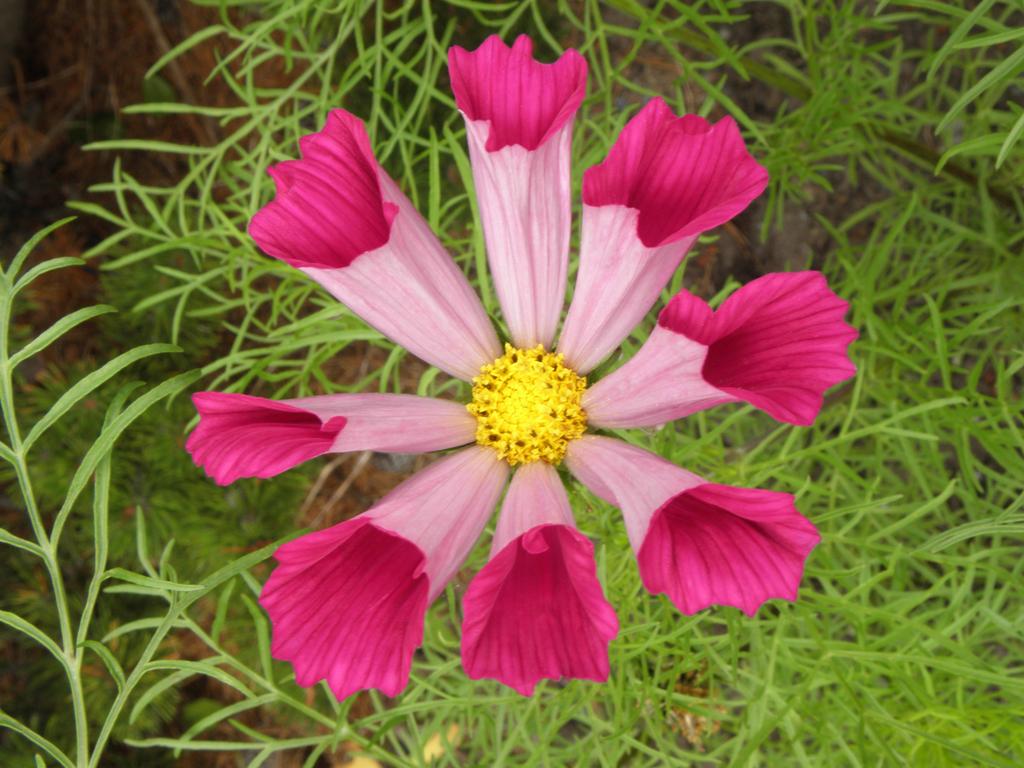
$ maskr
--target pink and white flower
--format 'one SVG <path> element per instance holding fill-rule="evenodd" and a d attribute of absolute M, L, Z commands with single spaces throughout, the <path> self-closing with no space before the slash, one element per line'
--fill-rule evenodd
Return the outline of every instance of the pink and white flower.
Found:
<path fill-rule="evenodd" d="M 324 129 L 300 141 L 302 159 L 271 167 L 277 196 L 254 216 L 249 232 L 264 251 L 305 272 L 370 325 L 438 369 L 474 384 L 470 404 L 405 395 L 345 394 L 274 401 L 248 395 L 202 392 L 193 396 L 201 420 L 186 444 L 196 463 L 221 485 L 243 477 L 269 477 L 324 453 L 368 450 L 414 453 L 454 449 L 354 518 L 283 544 L 260 600 L 273 621 L 273 656 L 291 662 L 300 686 L 324 680 L 339 699 L 366 687 L 394 696 L 406 686 L 428 604 L 443 591 L 480 536 L 506 487 L 488 563 L 470 583 L 463 600 L 462 664 L 471 678 L 494 678 L 528 696 L 543 678 L 607 679 L 609 643 L 619 631 L 615 613 L 601 591 L 591 542 L 577 529 L 557 466 L 561 463 L 596 496 L 621 509 L 643 583 L 689 614 L 719 603 L 753 614 L 767 599 L 795 599 L 806 559 L 820 537 L 789 494 L 713 484 L 633 444 L 585 431 L 658 425 L 717 404 L 742 401 L 793 425 L 813 423 L 827 388 L 854 374 L 846 349 L 857 333 L 843 320 L 847 308 L 816 271 L 766 275 L 737 290 L 716 310 L 684 290 L 669 302 L 637 355 L 588 388 L 586 378 L 646 316 L 697 237 L 741 212 L 767 186 L 767 173 L 748 153 L 734 121 L 675 115 L 656 98 L 628 122 L 604 161 L 584 173 L 581 247 L 573 301 L 557 335 L 566 288 L 571 222 L 570 158 L 573 118 L 585 95 L 586 62 L 572 49 L 550 65 L 534 61 L 530 39 L 521 36 L 511 48 L 493 36 L 475 51 L 452 48 L 448 64 L 458 107 L 465 119 L 476 190 L 492 276 L 510 338 L 504 348 L 471 286 L 412 204 L 375 160 L 363 123 L 344 110 L 331 111 Z"/>

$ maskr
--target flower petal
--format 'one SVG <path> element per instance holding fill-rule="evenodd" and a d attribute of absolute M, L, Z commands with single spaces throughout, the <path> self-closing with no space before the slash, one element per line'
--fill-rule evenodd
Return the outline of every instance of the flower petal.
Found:
<path fill-rule="evenodd" d="M 378 178 L 380 172 L 362 122 L 342 109 L 330 112 L 324 130 L 301 139 L 302 160 L 283 162 L 267 169 L 275 183 L 277 196 L 254 216 L 250 224 L 249 233 L 265 252 L 297 268 L 317 267 L 339 269 L 347 266 L 362 254 L 378 249 L 387 243 L 397 207 L 382 198 Z"/>
<path fill-rule="evenodd" d="M 848 305 L 830 291 L 824 278 L 817 272 L 767 274 L 739 289 L 714 313 L 705 301 L 683 290 L 662 310 L 658 326 L 634 358 L 587 390 L 583 404 L 591 424 L 604 428 L 649 426 L 664 423 L 720 403 L 743 399 L 782 421 L 803 425 L 812 424 L 822 406 L 824 390 L 856 373 L 846 349 L 858 333 L 842 320 Z"/>
<path fill-rule="evenodd" d="M 655 514 L 638 557 L 640 572 L 646 588 L 653 593 L 665 593 L 682 613 L 692 614 L 714 604 L 734 606 L 753 616 L 765 601 L 775 598 L 795 601 L 806 558 L 821 539 L 815 526 L 798 512 L 791 494 L 706 483 L 677 495 L 663 505 Z"/>
<path fill-rule="evenodd" d="M 379 527 L 394 532 L 417 545 L 427 556 L 425 569 L 430 583 L 429 597 L 431 601 L 439 594 L 464 561 L 483 529 L 501 494 L 508 476 L 508 464 L 498 459 L 494 449 L 472 446 L 440 459 L 401 484 L 364 514 Z"/>
<path fill-rule="evenodd" d="M 447 449 L 473 442 L 476 422 L 463 405 L 451 401 L 407 395 L 369 394 L 342 394 L 275 401 L 264 398 L 232 393 L 200 392 L 192 396 L 201 420 L 185 444 L 196 464 L 202 467 L 218 484 L 225 485 L 243 477 L 271 477 L 307 460 L 326 453 L 368 450 L 385 452 L 416 453 Z"/>
<path fill-rule="evenodd" d="M 575 477 L 597 496 L 622 511 L 628 536 L 634 552 L 639 553 L 654 512 L 675 495 L 704 483 L 701 478 L 644 449 L 616 439 L 594 435 L 587 435 L 570 443 L 565 459 L 566 465 Z"/>
<path fill-rule="evenodd" d="M 489 448 L 472 447 L 443 458 L 404 482 L 363 515 L 285 544 L 274 554 L 279 564 L 264 587 L 260 600 L 272 620 L 274 657 L 294 664 L 297 684 L 307 686 L 325 678 L 339 700 L 361 688 L 375 688 L 392 697 L 403 689 L 408 680 L 412 654 L 421 642 L 425 610 L 459 566 L 480 533 L 504 486 L 508 470 Z"/>
<path fill-rule="evenodd" d="M 344 416 L 322 420 L 315 414 L 290 404 L 247 395 L 210 392 L 200 392 L 193 395 L 192 400 L 200 415 L 200 421 L 185 444 L 196 465 L 202 467 L 219 485 L 226 485 L 242 477 L 268 478 L 329 451 L 346 424 Z"/>
<path fill-rule="evenodd" d="M 604 162 L 585 171 L 583 186 L 584 209 L 579 271 L 574 296 L 558 346 L 571 366 L 581 373 L 588 372 L 622 341 L 646 314 L 692 244 L 701 233 L 721 224 L 743 210 L 766 187 L 767 173 L 748 153 L 734 121 L 727 117 L 713 126 L 693 114 L 676 118 L 661 99 L 653 99 L 626 126 Z"/>
<path fill-rule="evenodd" d="M 653 593 L 666 593 L 679 609 L 688 615 L 714 604 L 733 605 L 752 615 L 764 601 L 774 598 L 795 599 L 805 560 L 820 538 L 813 524 L 797 511 L 790 494 L 712 484 L 645 450 L 610 438 L 587 436 L 572 443 L 565 459 L 570 469 L 593 493 L 621 509 L 645 586 Z"/>
<path fill-rule="evenodd" d="M 696 236 L 733 218 L 764 190 L 768 181 L 768 174 L 747 151 L 735 121 L 728 116 L 714 125 L 695 115 L 676 117 L 662 99 L 654 98 L 625 127 L 604 162 L 587 170 L 583 177 L 583 201 L 590 206 L 621 205 L 638 210 L 637 236 L 646 247 L 652 248 L 688 237 Z"/>
<path fill-rule="evenodd" d="M 604 597 L 596 573 L 592 543 L 575 529 L 568 500 L 556 471 L 541 461 L 524 466 L 514 475 L 500 516 L 491 560 L 470 583 L 463 601 L 462 659 L 467 675 L 473 679 L 493 678 L 527 696 L 540 679 L 568 677 L 605 681 L 609 675 L 608 644 L 619 628 L 613 609 Z"/>
<path fill-rule="evenodd" d="M 423 572 L 425 557 L 420 549 L 402 537 L 378 527 L 363 516 L 291 541 L 278 549 L 275 556 L 279 563 L 261 592 L 260 603 L 268 611 L 273 627 L 272 656 L 293 664 L 297 684 L 310 687 L 323 678 L 339 700 L 363 688 L 377 688 L 390 697 L 398 694 L 407 684 L 414 650 L 422 643 L 423 622 L 428 600 L 428 578 Z"/>
<path fill-rule="evenodd" d="M 553 64 L 542 64 L 532 58 L 532 40 L 521 34 L 510 49 L 497 35 L 492 35 L 472 53 L 456 45 L 449 50 L 449 69 L 457 106 L 469 121 L 486 121 L 491 125 L 485 151 L 494 152 L 511 145 L 518 145 L 529 151 L 537 149 L 569 122 L 584 98 L 587 71 L 586 62 L 577 51 L 569 49 Z"/>
<path fill-rule="evenodd" d="M 341 394 L 293 399 L 285 402 L 314 412 L 324 423 L 341 415 L 346 419 L 345 428 L 338 436 L 331 448 L 331 452 L 343 452 L 367 450 L 390 453 L 424 453 L 466 445 L 474 441 L 477 423 L 464 404 L 449 400 L 411 395 L 372 394 Z"/>
<path fill-rule="evenodd" d="M 509 544 L 532 528 L 543 524 L 575 526 L 574 520 L 563 483 L 554 467 L 542 461 L 536 461 L 522 466 L 515 472 L 502 506 L 492 541 L 490 555 L 491 559 Z"/>
<path fill-rule="evenodd" d="M 511 49 L 493 35 L 472 53 L 456 46 L 449 50 L 449 68 L 458 107 L 465 117 L 476 192 L 494 284 L 514 344 L 525 349 L 540 344 L 551 348 L 565 295 L 571 222 L 570 175 L 572 119 L 584 96 L 587 70 L 585 61 L 575 50 L 568 50 L 553 64 L 543 64 L 533 59 L 531 39 L 521 35 Z"/>
<path fill-rule="evenodd" d="M 333 110 L 322 132 L 305 137 L 300 144 L 304 159 L 276 165 L 271 172 L 277 184 L 277 198 L 254 216 L 249 232 L 265 251 L 303 270 L 370 325 L 422 359 L 455 376 L 470 380 L 482 366 L 498 357 L 501 351 L 495 332 L 470 284 L 409 200 L 374 159 L 363 123 L 343 110 Z"/>
<path fill-rule="evenodd" d="M 702 370 L 707 353 L 706 346 L 657 325 L 643 346 L 627 363 L 592 386 L 584 393 L 583 404 L 589 424 L 604 429 L 659 425 L 717 404 L 736 400 L 733 396 L 715 388 L 704 379 Z"/>
<path fill-rule="evenodd" d="M 733 293 L 714 314 L 694 307 L 704 302 L 684 291 L 675 297 L 660 315 L 659 326 L 678 335 L 678 344 L 691 346 L 695 343 L 708 347 L 701 374 L 707 384 L 733 398 L 743 400 L 763 410 L 777 420 L 803 425 L 812 424 L 821 408 L 826 389 L 854 375 L 856 369 L 848 357 L 847 347 L 859 334 L 843 320 L 849 305 L 830 290 L 824 277 L 816 271 L 790 273 L 774 273 L 758 278 Z M 651 385 L 660 387 L 667 398 L 673 381 L 667 377 Z"/>
<path fill-rule="evenodd" d="M 556 349 L 565 355 L 566 364 L 582 375 L 591 371 L 615 348 L 643 318 L 675 271 L 694 238 L 656 248 L 647 248 L 638 241 L 636 235 L 637 211 L 623 206 L 584 206 L 580 258 L 574 294 Z"/>

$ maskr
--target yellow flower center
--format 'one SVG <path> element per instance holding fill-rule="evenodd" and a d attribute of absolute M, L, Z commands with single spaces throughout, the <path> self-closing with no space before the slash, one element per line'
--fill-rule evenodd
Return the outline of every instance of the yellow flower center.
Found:
<path fill-rule="evenodd" d="M 542 460 L 557 466 L 564 457 L 569 442 L 582 436 L 586 427 L 586 414 L 580 405 L 587 381 L 563 364 L 563 355 L 546 352 L 541 344 L 531 349 L 520 349 L 506 343 L 504 355 L 481 369 L 480 374 L 473 379 L 472 402 L 466 406 L 477 419 L 476 439 L 478 444 L 491 447 L 512 466 Z"/>

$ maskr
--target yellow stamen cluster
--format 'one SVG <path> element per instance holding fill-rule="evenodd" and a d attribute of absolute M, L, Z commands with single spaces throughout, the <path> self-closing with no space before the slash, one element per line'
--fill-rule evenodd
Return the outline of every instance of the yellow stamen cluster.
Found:
<path fill-rule="evenodd" d="M 531 349 L 520 349 L 506 343 L 504 355 L 482 368 L 480 374 L 473 379 L 472 402 L 466 406 L 477 419 L 476 441 L 481 445 L 492 447 L 512 466 L 541 460 L 557 466 L 563 458 L 569 442 L 582 436 L 586 427 L 586 416 L 581 403 L 587 380 L 563 364 L 563 355 L 546 352 L 541 344 Z"/>

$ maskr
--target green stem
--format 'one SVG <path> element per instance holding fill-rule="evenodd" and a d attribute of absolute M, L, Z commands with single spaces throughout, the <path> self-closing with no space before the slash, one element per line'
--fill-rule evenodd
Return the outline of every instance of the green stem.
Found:
<path fill-rule="evenodd" d="M 225 662 L 247 677 L 268 692 L 273 693 L 280 697 L 280 701 L 322 725 L 334 730 L 338 727 L 338 723 L 311 707 L 281 691 L 277 685 L 247 665 L 240 661 L 220 646 L 202 627 L 185 614 L 183 618 L 187 628 L 216 653 L 225 656 Z"/>
<path fill-rule="evenodd" d="M 66 592 L 58 562 L 57 552 L 48 535 L 35 499 L 14 406 L 13 371 L 9 363 L 8 334 L 12 304 L 10 279 L 5 275 L 3 279 L 3 295 L 0 307 L 0 406 L 7 429 L 11 450 L 15 457 L 14 466 L 30 524 L 41 551 L 41 555 L 53 588 L 55 606 L 57 610 L 63 656 L 63 664 L 69 683 L 76 734 L 76 763 L 81 768 L 87 768 L 89 761 L 88 723 L 83 690 L 79 670 L 79 655 L 75 640 Z"/>

